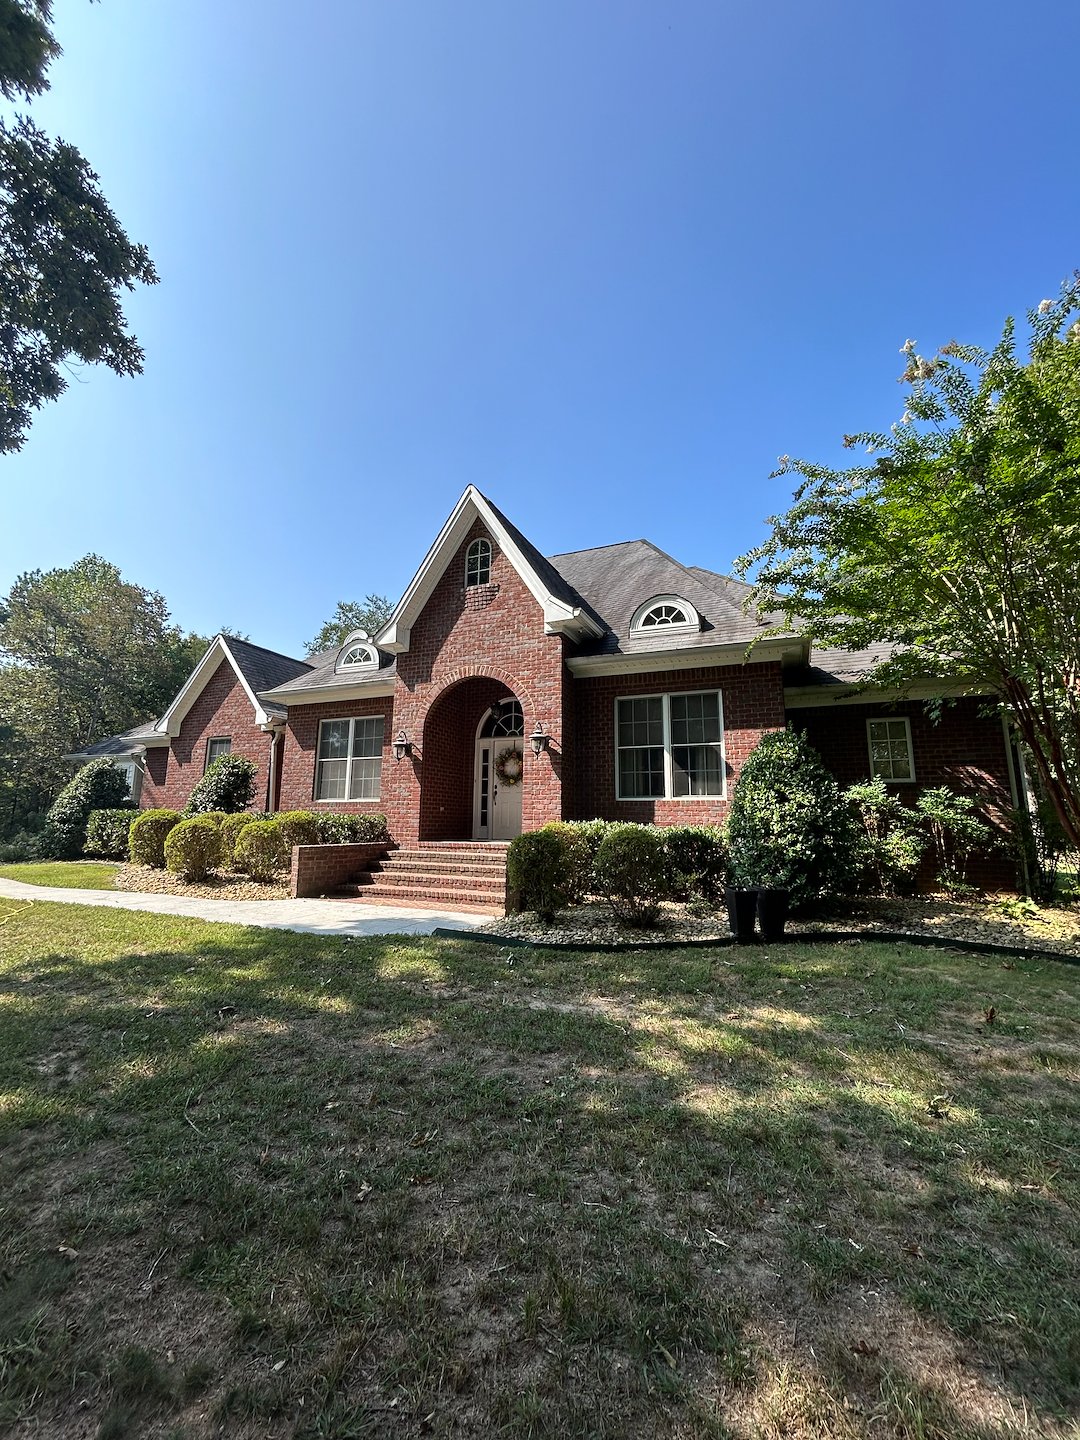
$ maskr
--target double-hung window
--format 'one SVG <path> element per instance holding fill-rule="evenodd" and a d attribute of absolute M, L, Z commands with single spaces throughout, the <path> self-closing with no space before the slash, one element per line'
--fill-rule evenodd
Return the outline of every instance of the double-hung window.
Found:
<path fill-rule="evenodd" d="M 315 796 L 316 801 L 370 800 L 377 801 L 380 797 L 383 738 L 383 718 L 379 716 L 324 721 L 320 724 L 316 763 Z"/>
<path fill-rule="evenodd" d="M 209 768 L 215 761 L 225 755 L 231 753 L 231 737 L 210 737 L 207 742 L 205 768 Z"/>
<path fill-rule="evenodd" d="M 679 694 L 625 698 L 616 700 L 616 795 L 621 800 L 673 798 L 723 798 L 725 789 L 722 699 L 717 690 Z"/>
<path fill-rule="evenodd" d="M 908 717 L 867 720 L 867 730 L 871 778 L 879 777 L 887 783 L 902 783 L 911 782 L 915 780 L 910 724 Z"/>

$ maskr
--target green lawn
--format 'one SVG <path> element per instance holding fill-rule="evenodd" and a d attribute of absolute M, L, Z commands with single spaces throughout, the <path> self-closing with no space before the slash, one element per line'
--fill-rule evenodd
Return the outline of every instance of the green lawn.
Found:
<path fill-rule="evenodd" d="M 69 888 L 111 890 L 115 888 L 113 882 L 118 866 L 110 863 L 49 861 L 40 863 L 28 862 L 0 866 L 0 877 L 21 881 L 28 884 Z"/>
<path fill-rule="evenodd" d="M 542 953 L 428 939 L 333 940 L 85 908 L 0 901 L 0 1432 L 57 1437 L 366 1437 L 371 1436 L 758 1437 L 762 1440 L 995 1440 L 1009 1436 L 1074 1436 L 1080 1396 L 1080 1086 L 1080 969 L 871 944 L 611 955 Z"/>

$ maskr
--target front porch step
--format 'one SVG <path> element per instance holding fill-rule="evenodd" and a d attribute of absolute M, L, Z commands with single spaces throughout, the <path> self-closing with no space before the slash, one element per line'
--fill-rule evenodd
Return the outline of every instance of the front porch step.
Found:
<path fill-rule="evenodd" d="M 507 845 L 499 842 L 422 842 L 419 847 L 393 851 L 356 876 L 355 883 L 338 888 L 337 894 L 352 896 L 364 902 L 410 907 L 455 909 L 499 916 L 505 911 Z"/>

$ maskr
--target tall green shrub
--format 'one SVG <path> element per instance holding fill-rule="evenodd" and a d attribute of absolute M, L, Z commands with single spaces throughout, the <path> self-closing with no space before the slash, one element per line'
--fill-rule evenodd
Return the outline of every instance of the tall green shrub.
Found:
<path fill-rule="evenodd" d="M 226 868 L 231 868 L 234 864 L 236 843 L 241 832 L 247 825 L 258 819 L 270 818 L 265 815 L 246 811 L 226 815 L 219 827 L 220 852 L 219 863 Z"/>
<path fill-rule="evenodd" d="M 928 828 L 934 850 L 939 882 L 948 890 L 967 890 L 967 866 L 973 852 L 987 845 L 991 837 L 990 828 L 979 818 L 975 802 L 967 796 L 944 786 L 922 791 L 915 806 Z"/>
<path fill-rule="evenodd" d="M 185 815 L 191 815 L 213 811 L 236 813 L 249 809 L 254 798 L 257 768 L 253 761 L 241 755 L 226 754 L 211 763 L 193 789 L 185 809 Z"/>
<path fill-rule="evenodd" d="M 84 854 L 105 859 L 127 859 L 129 851 L 129 839 L 131 826 L 137 813 L 134 806 L 121 808 L 96 810 L 91 812 L 88 819 Z"/>
<path fill-rule="evenodd" d="M 82 854 L 89 817 L 93 810 L 135 808 L 130 801 L 127 776 L 105 757 L 85 764 L 62 790 L 47 814 L 46 823 L 39 842 L 39 854 L 62 860 L 76 858 Z"/>
<path fill-rule="evenodd" d="M 571 855 L 562 826 L 552 824 L 534 831 L 521 833 L 510 844 L 507 856 L 507 878 L 510 893 L 518 909 L 535 911 L 543 918 L 550 919 L 569 903 L 571 892 Z"/>
<path fill-rule="evenodd" d="M 783 888 L 789 891 L 793 910 L 801 908 L 822 897 L 850 890 L 856 882 L 855 833 L 852 812 L 837 783 L 802 733 L 785 729 L 764 735 L 744 764 L 735 789 L 727 826 L 732 885 L 742 888 Z"/>

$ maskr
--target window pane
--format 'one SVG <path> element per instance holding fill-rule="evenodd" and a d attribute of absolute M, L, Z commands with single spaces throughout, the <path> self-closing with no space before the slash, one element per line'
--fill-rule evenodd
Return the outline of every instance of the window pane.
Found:
<path fill-rule="evenodd" d="M 619 753 L 619 793 L 622 798 L 655 798 L 664 796 L 664 752 L 662 747 L 622 750 Z"/>
<path fill-rule="evenodd" d="M 383 741 L 383 717 L 370 717 L 355 720 L 354 752 L 357 756 L 368 757 L 381 756 Z"/>
<path fill-rule="evenodd" d="M 355 800 L 367 800 L 378 799 L 380 794 L 381 756 L 377 758 L 358 758 L 353 761 L 349 798 Z"/>
<path fill-rule="evenodd" d="M 320 728 L 318 759 L 322 760 L 347 758 L 350 724 L 349 720 L 324 721 Z"/>
<path fill-rule="evenodd" d="M 673 746 L 672 754 L 673 770 L 673 795 L 691 797 L 721 796 L 723 788 L 722 760 L 719 745 L 696 745 L 692 746 Z"/>
<path fill-rule="evenodd" d="M 316 798 L 322 800 L 342 800 L 346 798 L 347 761 L 343 760 L 321 761 L 318 766 Z"/>
<path fill-rule="evenodd" d="M 716 693 L 704 693 L 670 697 L 671 735 L 672 745 L 688 744 L 717 743 L 720 739 L 720 720 L 719 697 Z"/>

